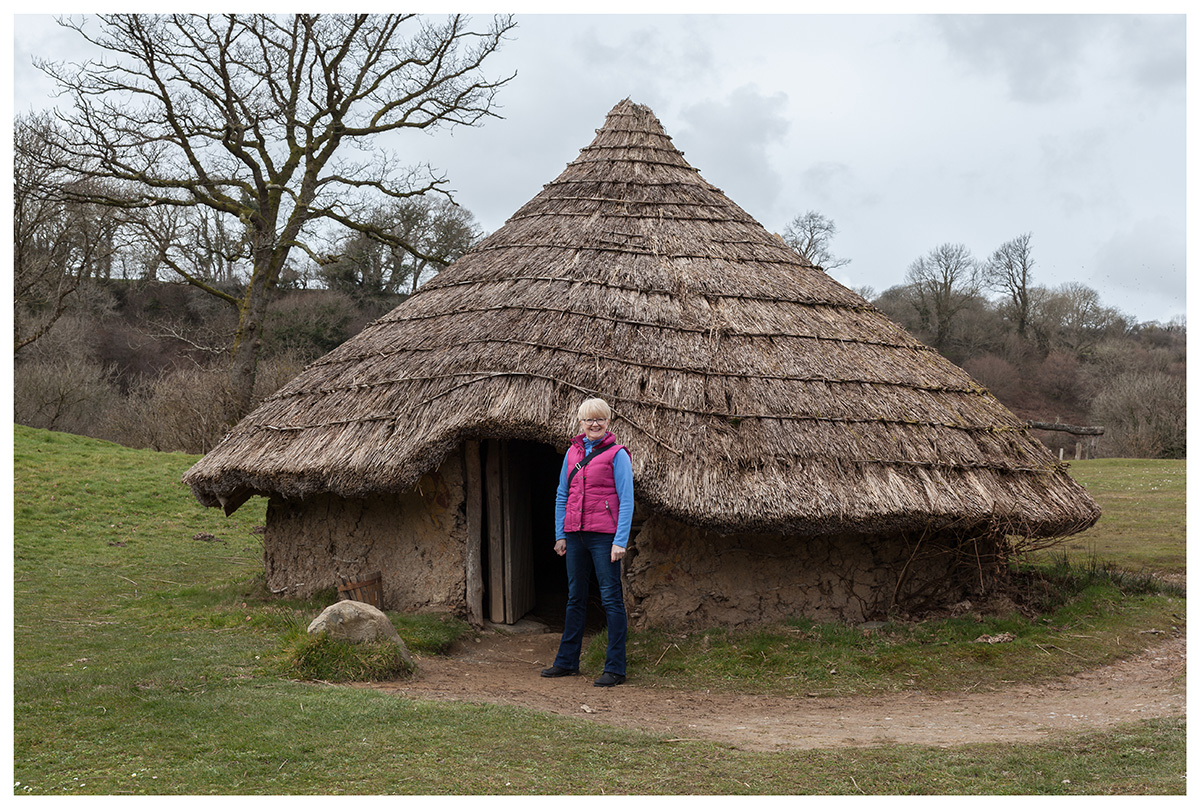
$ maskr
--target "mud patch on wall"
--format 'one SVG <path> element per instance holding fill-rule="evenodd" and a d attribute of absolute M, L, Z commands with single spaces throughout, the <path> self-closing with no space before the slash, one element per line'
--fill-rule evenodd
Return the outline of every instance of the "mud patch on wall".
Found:
<path fill-rule="evenodd" d="M 624 570 L 627 603 L 632 625 L 686 628 L 744 625 L 773 622 L 801 616 L 816 620 L 862 621 L 883 616 L 898 598 L 915 589 L 951 601 L 959 599 L 965 586 L 953 570 L 953 554 L 925 553 L 914 555 L 912 542 L 902 536 L 865 538 L 860 535 L 811 537 L 775 534 L 745 534 L 721 535 L 655 515 L 647 520 L 630 551 Z"/>
<path fill-rule="evenodd" d="M 423 476 L 414 490 L 397 495 L 352 500 L 325 494 L 298 502 L 272 498 L 268 504 L 264 556 L 267 585 L 273 592 L 304 597 L 326 588 L 337 586 L 340 577 L 350 579 L 375 571 L 383 571 L 383 608 L 394 610 L 445 610 L 459 612 L 465 608 L 466 579 L 463 470 L 459 454 L 453 454 L 435 471 Z"/>

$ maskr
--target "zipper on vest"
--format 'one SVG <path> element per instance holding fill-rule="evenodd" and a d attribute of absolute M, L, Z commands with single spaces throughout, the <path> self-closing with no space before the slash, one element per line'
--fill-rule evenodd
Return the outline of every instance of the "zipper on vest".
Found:
<path fill-rule="evenodd" d="M 587 531 L 586 520 L 586 472 L 580 471 L 580 531 Z"/>

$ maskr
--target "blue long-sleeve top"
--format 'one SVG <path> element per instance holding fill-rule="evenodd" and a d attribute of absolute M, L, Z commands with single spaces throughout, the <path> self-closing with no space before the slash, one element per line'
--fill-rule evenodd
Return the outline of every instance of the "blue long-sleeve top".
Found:
<path fill-rule="evenodd" d="M 614 453 L 612 464 L 614 480 L 619 500 L 618 520 L 613 544 L 623 548 L 627 547 L 632 521 L 634 506 L 634 497 L 631 459 L 627 451 L 622 448 Z M 568 482 L 569 470 L 566 456 L 564 457 L 556 497 L 556 540 L 565 539 L 564 525 L 568 492 Z M 585 438 L 584 443 L 585 456 L 589 454 L 595 441 Z"/>

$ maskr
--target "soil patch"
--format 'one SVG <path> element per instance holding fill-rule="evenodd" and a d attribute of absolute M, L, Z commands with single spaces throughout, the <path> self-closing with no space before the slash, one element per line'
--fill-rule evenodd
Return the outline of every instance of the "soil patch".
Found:
<path fill-rule="evenodd" d="M 909 744 L 945 747 L 978 742 L 1032 742 L 1057 732 L 1096 729 L 1142 719 L 1186 715 L 1184 680 L 1186 637 L 1173 638 L 1137 657 L 1060 680 L 981 693 L 965 691 L 950 693 L 901 692 L 882 696 L 793 698 L 687 691 L 639 686 L 635 678 L 616 688 L 595 688 L 590 677 L 540 678 L 539 670 L 552 664 L 559 638 L 558 633 L 509 634 L 493 631 L 467 642 L 452 656 L 419 659 L 419 679 L 363 686 L 415 698 L 512 705 L 614 726 L 665 734 L 674 739 L 708 740 L 756 751 Z"/>

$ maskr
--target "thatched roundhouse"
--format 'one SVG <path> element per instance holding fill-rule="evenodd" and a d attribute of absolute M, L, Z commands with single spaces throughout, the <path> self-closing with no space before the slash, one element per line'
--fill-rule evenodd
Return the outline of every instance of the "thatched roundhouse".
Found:
<path fill-rule="evenodd" d="M 960 599 L 973 587 L 986 586 L 1012 537 L 1062 537 L 1094 524 L 1098 507 L 1019 420 L 968 375 L 898 327 L 863 299 L 804 261 L 691 168 L 649 109 L 626 100 L 614 106 L 592 144 L 498 230 L 390 313 L 311 366 L 256 409 L 184 476 L 201 503 L 233 511 L 253 495 L 268 497 L 265 559 L 269 587 L 303 595 L 372 570 L 382 570 L 385 607 L 452 610 L 475 621 L 513 622 L 564 587 L 560 561 L 553 553 L 553 494 L 560 458 L 576 428 L 572 414 L 585 395 L 599 394 L 615 407 L 614 430 L 631 451 L 639 511 L 624 574 L 632 621 L 663 625 L 735 624 L 801 616 L 861 620 L 900 607 Z"/>

